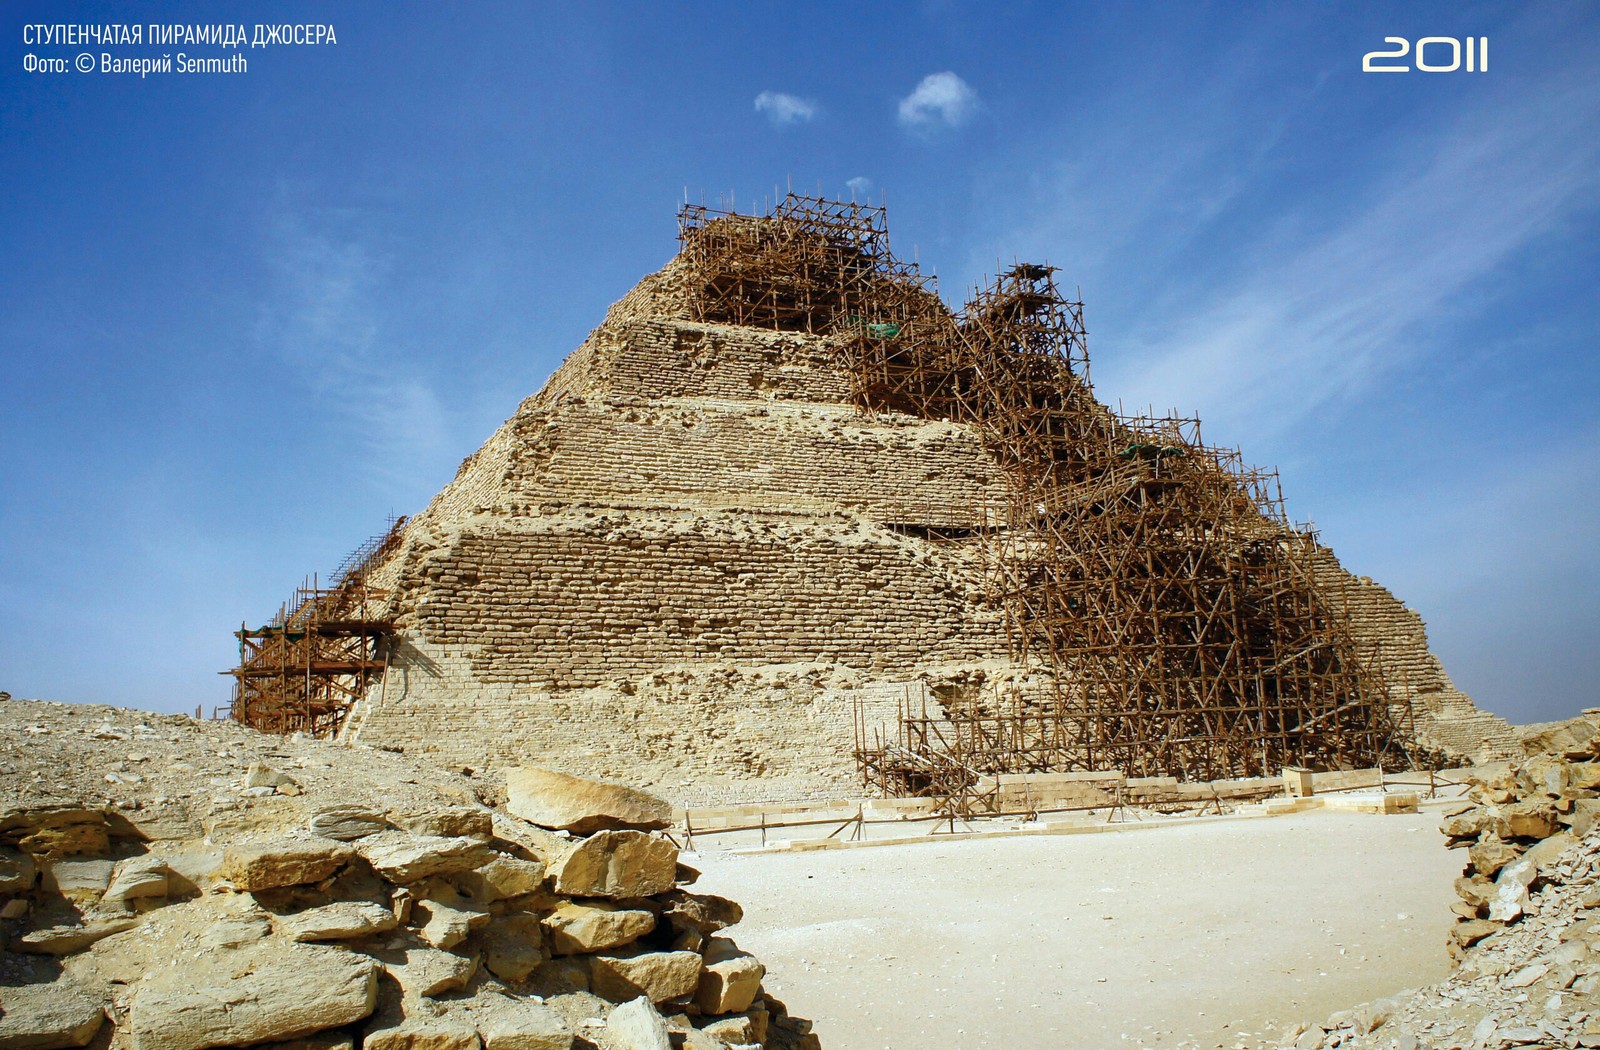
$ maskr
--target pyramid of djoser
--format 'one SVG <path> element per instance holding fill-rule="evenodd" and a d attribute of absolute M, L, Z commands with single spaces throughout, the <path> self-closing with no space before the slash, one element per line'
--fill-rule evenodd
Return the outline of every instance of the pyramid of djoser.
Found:
<path fill-rule="evenodd" d="M 881 209 L 792 197 L 763 217 L 684 209 L 681 254 L 626 295 L 543 386 L 460 469 L 456 478 L 361 567 L 366 616 L 391 625 L 368 655 L 384 667 L 336 710 L 342 738 L 481 769 L 530 762 L 646 786 L 682 804 L 849 796 L 862 792 L 861 770 L 910 745 L 903 705 L 971 761 L 987 724 L 1025 735 L 1012 770 L 1098 768 L 1199 777 L 1274 772 L 1277 765 L 1413 765 L 1504 757 L 1517 749 L 1508 726 L 1457 691 L 1428 647 L 1422 620 L 1376 582 L 1345 573 L 1329 550 L 1282 520 L 1266 476 L 1200 444 L 1191 420 L 1118 418 L 1092 397 L 1080 306 L 1060 298 L 1048 267 L 1018 266 L 953 313 L 918 272 L 889 254 Z"/>

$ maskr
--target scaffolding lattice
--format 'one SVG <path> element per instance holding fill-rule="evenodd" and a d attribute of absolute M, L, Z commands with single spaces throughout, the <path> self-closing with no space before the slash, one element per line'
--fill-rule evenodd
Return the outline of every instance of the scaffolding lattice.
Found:
<path fill-rule="evenodd" d="M 1321 768 L 1408 765 L 1413 734 L 1409 704 L 1389 694 L 1375 653 L 1359 651 L 1339 610 L 1334 581 L 1317 577 L 1315 535 L 1288 523 L 1276 473 L 1245 468 L 1238 452 L 1204 445 L 1196 419 L 1116 415 L 1093 397 L 1082 303 L 1061 296 L 1051 267 L 1021 263 L 1002 273 L 954 315 L 938 300 L 932 280 L 890 254 L 884 209 L 791 195 L 764 217 L 685 207 L 679 216 L 693 317 L 697 320 L 820 333 L 833 337 L 861 408 L 964 422 L 977 427 L 1005 482 L 1005 510 L 981 532 L 991 592 L 1004 609 L 1011 653 L 1021 663 L 1048 672 L 1044 695 L 1014 696 L 986 711 L 953 710 L 935 718 L 903 710 L 891 740 L 858 732 L 856 755 L 864 781 L 884 792 L 966 797 L 990 774 L 1083 769 L 1204 779 L 1272 772 L 1286 763 Z"/>
<path fill-rule="evenodd" d="M 331 586 L 321 587 L 315 576 L 302 585 L 268 625 L 253 630 L 244 625 L 235 633 L 240 645 L 240 665 L 227 673 L 235 678 L 230 718 L 265 732 L 284 734 L 299 731 L 327 737 L 337 731 L 350 707 L 381 679 L 388 662 L 387 644 L 395 626 L 384 610 L 387 593 L 369 585 L 368 575 L 398 546 L 406 520 L 403 516 L 344 559 L 334 573 Z"/>

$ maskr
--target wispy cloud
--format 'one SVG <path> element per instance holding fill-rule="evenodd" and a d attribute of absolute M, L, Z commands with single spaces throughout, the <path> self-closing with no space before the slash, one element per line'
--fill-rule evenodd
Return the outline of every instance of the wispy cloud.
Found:
<path fill-rule="evenodd" d="M 898 110 L 899 120 L 902 125 L 913 130 L 929 130 L 942 127 L 949 128 L 962 126 L 976 114 L 979 105 L 978 94 L 954 72 L 945 71 L 927 75 L 911 93 L 899 102 Z"/>
<path fill-rule="evenodd" d="M 344 224 L 333 215 L 291 210 L 269 233 L 270 267 L 275 277 L 273 293 L 263 307 L 256 329 L 258 341 L 287 363 L 310 389 L 315 413 L 345 420 L 363 453 L 351 458 L 362 463 L 369 480 L 383 487 L 401 487 L 413 477 L 415 464 L 438 456 L 448 439 L 444 410 L 429 384 L 405 370 L 404 355 L 392 342 L 394 334 L 386 331 L 379 304 L 388 267 L 381 255 L 364 239 L 340 231 Z"/>
<path fill-rule="evenodd" d="M 851 191 L 854 198 L 864 199 L 874 188 L 874 184 L 871 179 L 863 176 L 858 176 L 846 180 L 845 186 Z"/>
<path fill-rule="evenodd" d="M 784 126 L 799 123 L 806 123 L 815 119 L 820 111 L 815 101 L 789 94 L 769 91 L 763 91 L 755 97 L 754 110 L 765 115 L 774 126 Z"/>
<path fill-rule="evenodd" d="M 1287 427 L 1335 400 L 1357 397 L 1375 381 L 1440 348 L 1426 328 L 1447 306 L 1573 212 L 1600 202 L 1600 138 L 1572 132 L 1600 124 L 1600 108 L 1591 89 L 1575 81 L 1541 85 L 1538 102 L 1519 96 L 1469 112 L 1436 134 L 1410 136 L 1339 223 L 1317 237 L 1264 237 L 1237 249 L 1251 263 L 1221 284 L 1194 281 L 1188 301 L 1212 305 L 1151 317 L 1127 356 L 1141 365 L 1120 377 L 1119 394 L 1142 404 L 1199 406 L 1210 416 L 1268 429 Z"/>

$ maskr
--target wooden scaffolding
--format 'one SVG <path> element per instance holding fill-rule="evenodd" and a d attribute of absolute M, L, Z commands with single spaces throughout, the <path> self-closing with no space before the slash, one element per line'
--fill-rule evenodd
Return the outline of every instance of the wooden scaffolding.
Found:
<path fill-rule="evenodd" d="M 238 632 L 240 663 L 226 673 L 235 678 L 230 718 L 262 731 L 281 734 L 299 731 L 329 737 L 339 729 L 349 708 L 380 681 L 389 661 L 388 642 L 395 626 L 386 611 L 386 592 L 369 585 L 368 574 L 398 546 L 406 518 L 392 520 L 390 528 L 351 553 L 334 572 L 331 586 L 320 587 L 315 576 L 300 587 L 268 625 L 253 630 L 242 624 Z"/>
<path fill-rule="evenodd" d="M 981 531 L 991 595 L 1004 609 L 1011 654 L 1023 665 L 1045 671 L 1049 688 L 935 716 L 904 710 L 889 737 L 858 727 L 856 761 L 866 784 L 888 794 L 931 794 L 957 800 L 993 773 L 1100 769 L 1204 779 L 1271 773 L 1288 764 L 1320 768 L 1409 765 L 1414 738 L 1409 705 L 1388 692 L 1376 653 L 1360 651 L 1345 623 L 1334 581 L 1317 576 L 1316 535 L 1287 521 L 1276 473 L 1245 468 L 1238 452 L 1204 445 L 1194 418 L 1119 416 L 1092 395 L 1082 303 L 1061 296 L 1051 267 L 1020 263 L 1000 275 L 954 314 L 939 300 L 932 280 L 890 254 L 884 209 L 791 195 L 765 216 L 738 215 L 687 205 L 679 216 L 692 313 L 698 320 L 820 333 L 833 337 L 861 408 L 964 422 L 977 427 L 1005 482 L 1005 509 Z"/>

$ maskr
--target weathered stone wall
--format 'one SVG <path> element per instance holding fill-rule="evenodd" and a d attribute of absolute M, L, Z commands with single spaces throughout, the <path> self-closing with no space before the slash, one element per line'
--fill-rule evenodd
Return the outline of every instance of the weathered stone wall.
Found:
<path fill-rule="evenodd" d="M 405 627 L 439 644 L 472 652 L 475 676 L 483 682 L 518 682 L 545 689 L 584 688 L 639 675 L 680 661 L 734 659 L 776 664 L 812 660 L 877 670 L 989 658 L 1005 649 L 994 623 L 970 617 L 963 594 L 918 558 L 911 540 L 846 519 L 821 524 L 750 513 L 736 516 L 590 511 L 476 523 L 446 545 L 421 555 L 401 584 L 405 592 L 425 596 L 402 604 Z"/>
<path fill-rule="evenodd" d="M 679 804 L 841 797 L 854 791 L 855 713 L 875 726 L 892 724 L 895 698 L 924 680 L 949 702 L 966 702 L 977 683 L 1015 680 L 1000 612 L 985 596 L 975 542 L 961 536 L 998 516 L 1003 485 L 976 429 L 943 421 L 857 411 L 836 345 L 822 337 L 686 321 L 676 263 L 642 281 L 410 524 L 400 550 L 373 578 L 391 591 L 402 635 L 386 683 L 353 712 L 345 736 L 476 768 L 528 761 L 648 785 Z M 1428 648 L 1420 619 L 1379 586 L 1346 575 L 1328 552 L 1325 574 L 1357 620 L 1363 644 L 1375 645 L 1417 706 L 1429 742 L 1462 754 L 1498 756 L 1506 727 L 1456 692 Z"/>

